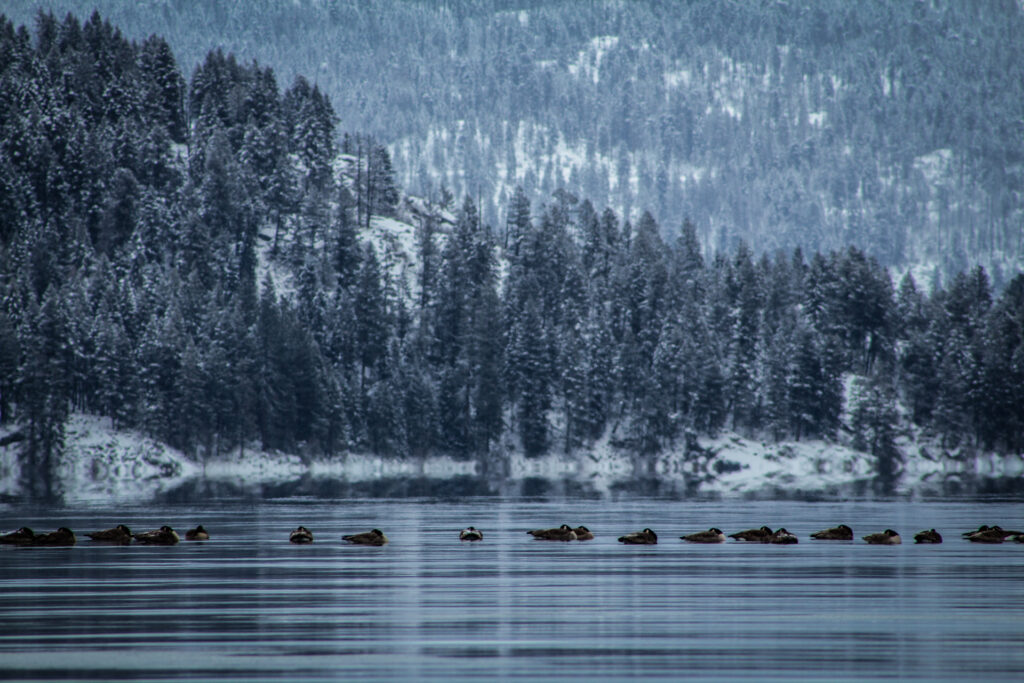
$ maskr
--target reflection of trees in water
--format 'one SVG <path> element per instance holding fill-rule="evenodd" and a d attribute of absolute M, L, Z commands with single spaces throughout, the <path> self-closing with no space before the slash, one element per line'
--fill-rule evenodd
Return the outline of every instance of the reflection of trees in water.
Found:
<path fill-rule="evenodd" d="M 326 478 L 304 477 L 293 481 L 257 484 L 196 478 L 157 496 L 157 503 L 189 503 L 222 499 L 250 499 L 254 500 L 303 497 L 318 499 L 361 498 L 427 498 L 448 499 L 472 497 L 533 498 L 601 498 L 634 497 L 672 499 L 718 499 L 729 495 L 711 491 L 702 491 L 698 480 L 680 481 L 650 477 L 619 480 L 611 483 L 568 478 L 550 479 L 539 477 L 494 481 L 480 477 L 461 476 L 452 478 L 398 477 L 354 481 Z M 892 488 L 888 482 L 878 479 L 868 479 L 810 490 L 768 486 L 761 490 L 742 494 L 745 499 L 816 501 L 843 498 L 899 497 L 910 494 L 941 497 L 1008 496 L 1024 493 L 1024 480 L 1018 477 L 989 477 L 957 474 L 918 484 L 911 489 Z"/>

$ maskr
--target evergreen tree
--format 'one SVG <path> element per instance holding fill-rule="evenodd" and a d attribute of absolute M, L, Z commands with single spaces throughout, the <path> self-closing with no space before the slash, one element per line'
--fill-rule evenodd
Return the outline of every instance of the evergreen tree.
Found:
<path fill-rule="evenodd" d="M 523 450 L 529 456 L 543 455 L 549 444 L 548 411 L 551 405 L 551 375 L 550 358 L 547 339 L 543 328 L 537 302 L 528 302 L 523 313 L 520 330 L 515 336 L 520 346 L 515 355 L 521 360 L 517 370 L 517 383 L 520 389 L 517 418 Z"/>
<path fill-rule="evenodd" d="M 32 305 L 19 333 L 19 345 L 23 352 L 18 371 L 18 387 L 19 405 L 28 431 L 23 453 L 23 473 L 26 489 L 36 496 L 50 498 L 58 494 L 54 479 L 63 452 L 69 397 L 68 393 L 66 364 L 68 350 L 65 346 L 66 334 L 66 322 L 59 305 L 56 289 L 48 289 L 40 305 Z"/>
<path fill-rule="evenodd" d="M 365 248 L 357 276 L 354 298 L 355 324 L 356 322 L 355 341 L 358 351 L 360 390 L 364 389 L 368 371 L 373 371 L 386 350 L 387 328 L 386 311 L 381 281 L 381 274 L 375 251 L 371 245 Z"/>
<path fill-rule="evenodd" d="M 508 208 L 503 248 L 509 253 L 511 258 L 518 258 L 523 241 L 530 229 L 530 203 L 522 186 L 516 186 Z"/>
<path fill-rule="evenodd" d="M 853 447 L 870 453 L 876 457 L 876 470 L 880 485 L 890 490 L 897 477 L 901 459 L 899 452 L 895 444 L 895 435 L 898 418 L 891 389 L 879 378 L 865 383 L 858 380 L 854 387 L 855 400 L 851 412 L 851 428 L 854 434 Z"/>

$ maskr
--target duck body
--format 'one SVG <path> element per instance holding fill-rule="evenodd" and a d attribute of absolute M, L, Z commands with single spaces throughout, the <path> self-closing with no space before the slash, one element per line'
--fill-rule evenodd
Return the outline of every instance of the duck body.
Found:
<path fill-rule="evenodd" d="M 205 541 L 210 539 L 209 534 L 202 525 L 198 525 L 197 527 L 186 531 L 185 540 L 190 541 Z"/>
<path fill-rule="evenodd" d="M 35 535 L 32 542 L 33 546 L 68 546 L 75 545 L 77 539 L 72 531 L 66 527 L 61 527 L 54 531 L 43 534 Z"/>
<path fill-rule="evenodd" d="M 526 532 L 538 540 L 563 541 L 567 542 L 578 539 L 574 530 L 566 524 L 564 524 L 557 528 L 532 530 Z"/>
<path fill-rule="evenodd" d="M 459 537 L 461 541 L 483 541 L 483 533 L 471 526 L 461 531 Z"/>
<path fill-rule="evenodd" d="M 388 538 L 378 529 L 374 529 L 370 531 L 351 535 L 343 535 L 342 539 L 352 544 L 359 545 L 381 546 L 388 543 Z"/>
<path fill-rule="evenodd" d="M 132 539 L 132 533 L 126 525 L 120 524 L 113 528 L 84 534 L 95 541 L 120 544 L 125 545 L 130 544 Z"/>
<path fill-rule="evenodd" d="M 987 529 L 977 531 L 966 536 L 967 540 L 974 543 L 997 544 L 1002 543 L 1009 534 L 1005 533 L 999 526 L 994 526 Z"/>
<path fill-rule="evenodd" d="M 942 543 L 942 536 L 933 527 L 933 529 L 921 531 L 914 536 L 915 543 L 920 544 L 937 544 Z"/>
<path fill-rule="evenodd" d="M 630 545 L 648 545 L 657 544 L 657 536 L 655 532 L 649 528 L 646 528 L 641 531 L 627 534 L 618 538 L 619 542 Z"/>
<path fill-rule="evenodd" d="M 799 540 L 797 536 L 789 532 L 784 528 L 780 528 L 770 537 L 767 543 L 776 544 L 798 544 Z"/>
<path fill-rule="evenodd" d="M 137 542 L 147 545 L 163 545 L 167 546 L 176 544 L 180 541 L 180 537 L 174 529 L 165 525 L 156 530 L 135 534 L 133 536 Z"/>
<path fill-rule="evenodd" d="M 767 526 L 763 526 L 758 529 L 750 529 L 729 535 L 729 537 L 739 541 L 762 543 L 770 542 L 770 538 L 772 537 L 774 532 Z"/>
<path fill-rule="evenodd" d="M 844 524 L 841 524 L 836 527 L 825 529 L 811 534 L 811 538 L 817 540 L 853 540 L 853 533 L 852 528 Z"/>
<path fill-rule="evenodd" d="M 308 544 L 313 543 L 313 533 L 303 526 L 300 526 L 291 532 L 289 538 L 289 542 L 297 544 Z"/>
<path fill-rule="evenodd" d="M 577 541 L 586 541 L 594 539 L 594 534 L 586 527 L 581 525 L 572 530 L 575 533 Z"/>
<path fill-rule="evenodd" d="M 897 532 L 891 529 L 886 529 L 885 531 L 864 536 L 863 540 L 870 544 L 893 545 L 897 545 L 902 543 L 901 538 Z"/>
<path fill-rule="evenodd" d="M 31 545 L 36 535 L 31 528 L 26 527 L 22 527 L 17 530 L 0 535 L 0 544 L 21 545 Z"/>
<path fill-rule="evenodd" d="M 713 527 L 706 531 L 698 532 L 680 537 L 682 539 L 688 542 L 709 544 L 714 543 L 721 543 L 725 542 L 726 538 L 723 532 L 719 529 Z"/>

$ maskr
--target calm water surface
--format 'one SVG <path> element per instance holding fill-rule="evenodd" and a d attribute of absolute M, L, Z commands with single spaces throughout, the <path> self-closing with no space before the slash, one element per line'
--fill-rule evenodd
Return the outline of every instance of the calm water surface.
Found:
<path fill-rule="evenodd" d="M 958 534 L 983 523 L 1024 526 L 1024 506 L 1009 502 L 716 502 L 571 500 L 558 502 L 484 499 L 449 501 L 405 500 L 280 501 L 108 508 L 0 507 L 0 529 L 29 525 L 40 532 L 67 525 L 81 535 L 74 548 L 0 548 L 0 678 L 7 680 L 205 679 L 210 680 L 354 679 L 670 679 L 851 680 L 886 678 L 929 680 L 1022 680 L 1024 668 L 1024 544 L 986 546 L 967 543 Z M 170 547 L 103 546 L 81 536 L 119 523 L 141 532 L 167 523 L 181 531 L 202 522 L 213 540 Z M 909 541 L 915 531 L 936 526 L 947 538 L 943 545 L 886 547 L 809 541 L 810 531 L 846 521 L 859 536 L 892 526 Z M 685 545 L 678 536 L 717 525 L 728 533 L 762 525 L 786 527 L 801 538 L 799 546 Z M 597 534 L 595 541 L 567 544 L 532 541 L 524 530 L 562 524 L 584 524 Z M 342 546 L 339 536 L 373 527 L 383 529 L 392 542 L 383 548 Z M 617 536 L 647 526 L 659 533 L 659 546 L 630 548 L 616 543 Z M 312 546 L 289 545 L 287 533 L 301 523 L 317 534 Z M 482 544 L 459 543 L 457 531 L 471 523 L 486 533 Z"/>

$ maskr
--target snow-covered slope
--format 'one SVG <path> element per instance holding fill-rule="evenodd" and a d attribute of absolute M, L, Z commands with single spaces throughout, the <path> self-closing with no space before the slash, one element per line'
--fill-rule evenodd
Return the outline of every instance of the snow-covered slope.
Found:
<path fill-rule="evenodd" d="M 57 488 L 69 503 L 143 502 L 199 479 L 242 489 L 310 480 L 368 482 L 407 478 L 445 479 L 486 477 L 512 491 L 528 480 L 575 482 L 572 488 L 601 496 L 639 481 L 657 481 L 661 490 L 716 496 L 780 496 L 841 494 L 870 484 L 876 474 L 874 457 L 839 444 L 817 441 L 765 443 L 726 432 L 713 439 L 699 439 L 696 449 L 668 451 L 652 458 L 637 458 L 613 447 L 605 440 L 585 451 L 529 459 L 513 449 L 502 455 L 491 454 L 489 461 L 460 461 L 445 457 L 397 459 L 353 452 L 330 460 L 305 460 L 293 455 L 247 449 L 203 464 L 138 434 L 113 430 L 108 420 L 77 414 L 70 419 L 66 434 L 66 451 L 57 473 Z M 896 494 L 934 494 L 970 490 L 974 482 L 985 479 L 1007 480 L 1024 476 L 1024 454 L 1007 457 L 946 451 L 924 440 L 900 439 L 902 463 L 895 489 Z M 19 443 L 0 448 L 0 497 L 13 499 L 22 496 L 16 455 Z"/>
<path fill-rule="evenodd" d="M 198 467 L 180 452 L 137 433 L 112 429 L 108 419 L 73 413 L 65 427 L 66 449 L 56 470 L 55 487 L 69 501 L 92 502 L 111 502 L 147 500 L 199 474 Z M 0 448 L 0 497 L 17 497 L 22 493 L 19 481 L 21 473 L 17 456 L 24 443 L 20 442 Z"/>

